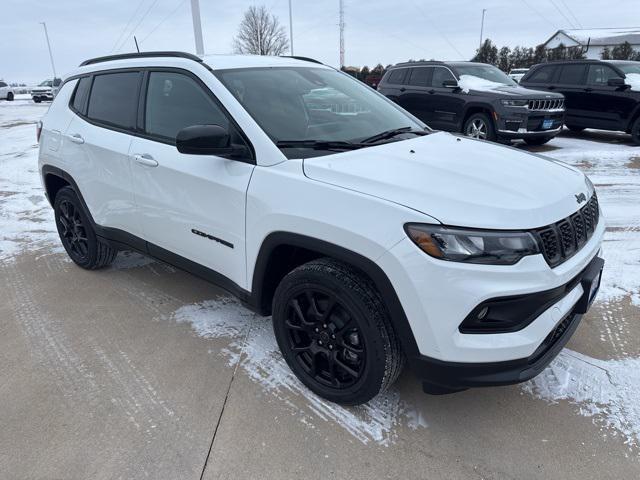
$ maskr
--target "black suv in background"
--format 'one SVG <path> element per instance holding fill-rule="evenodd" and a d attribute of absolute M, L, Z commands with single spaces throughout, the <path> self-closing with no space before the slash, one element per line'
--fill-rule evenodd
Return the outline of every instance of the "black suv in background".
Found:
<path fill-rule="evenodd" d="M 579 60 L 535 65 L 521 81 L 520 84 L 529 88 L 562 93 L 566 99 L 566 126 L 575 132 L 588 128 L 621 131 L 632 134 L 634 142 L 640 145 L 640 62 L 623 61 Z"/>
<path fill-rule="evenodd" d="M 472 137 L 508 143 L 511 139 L 522 139 L 530 145 L 545 144 L 562 130 L 564 118 L 564 97 L 557 93 L 544 93 L 523 88 L 496 67 L 487 64 L 467 62 L 442 62 L 431 61 L 399 64 L 387 70 L 378 87 L 379 91 L 435 129 L 460 132 Z"/>

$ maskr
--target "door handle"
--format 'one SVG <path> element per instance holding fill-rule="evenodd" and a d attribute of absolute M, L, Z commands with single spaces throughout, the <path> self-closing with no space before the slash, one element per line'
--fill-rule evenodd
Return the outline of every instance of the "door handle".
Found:
<path fill-rule="evenodd" d="M 434 91 L 436 90 L 432 89 L 428 91 L 429 94 L 433 94 L 436 92 Z"/>
<path fill-rule="evenodd" d="M 584 91 L 587 92 L 591 92 L 594 90 L 591 88 L 585 88 Z"/>
<path fill-rule="evenodd" d="M 84 139 L 83 138 L 80 134 L 76 133 L 68 135 L 65 136 L 72 142 L 78 144 L 82 144 L 84 143 Z"/>
<path fill-rule="evenodd" d="M 550 86 L 546 88 L 548 88 L 548 90 L 553 90 L 557 88 L 554 86 Z"/>
<path fill-rule="evenodd" d="M 400 92 L 405 92 L 406 90 L 406 88 L 405 87 L 401 87 L 400 90 Z"/>
<path fill-rule="evenodd" d="M 160 164 L 150 155 L 146 154 L 135 154 L 133 157 L 136 162 L 141 165 L 151 167 L 156 167 Z"/>

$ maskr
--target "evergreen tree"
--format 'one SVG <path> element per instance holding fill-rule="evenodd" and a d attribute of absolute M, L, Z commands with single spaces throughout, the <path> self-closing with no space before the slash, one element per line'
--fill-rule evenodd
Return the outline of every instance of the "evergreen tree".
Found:
<path fill-rule="evenodd" d="M 477 62 L 486 63 L 494 65 L 498 65 L 498 58 L 499 56 L 498 49 L 493 43 L 490 39 L 486 39 L 481 46 L 477 51 L 472 61 Z"/>
<path fill-rule="evenodd" d="M 498 67 L 504 72 L 508 73 L 510 70 L 512 65 L 510 56 L 511 52 L 510 47 L 504 46 L 499 50 Z"/>

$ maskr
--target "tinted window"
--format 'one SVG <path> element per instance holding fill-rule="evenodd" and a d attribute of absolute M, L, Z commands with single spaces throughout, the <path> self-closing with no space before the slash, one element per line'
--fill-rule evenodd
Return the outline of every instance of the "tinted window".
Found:
<path fill-rule="evenodd" d="M 526 80 L 530 82 L 541 83 L 548 83 L 552 81 L 557 67 L 548 66 L 539 68 L 531 74 L 531 76 Z"/>
<path fill-rule="evenodd" d="M 135 124 L 135 117 L 137 109 L 138 87 L 139 74 L 135 72 L 127 72 L 125 73 L 103 74 L 95 76 L 90 96 L 88 110 L 88 117 L 95 120 L 123 128 L 133 128 Z"/>
<path fill-rule="evenodd" d="M 415 86 L 426 86 L 430 84 L 430 75 L 432 68 L 420 67 L 411 69 L 410 77 L 408 83 Z"/>
<path fill-rule="evenodd" d="M 610 67 L 605 65 L 596 64 L 589 66 L 589 71 L 587 83 L 594 85 L 607 85 L 609 79 L 614 78 L 621 78 L 621 76 L 617 73 Z"/>
<path fill-rule="evenodd" d="M 433 73 L 432 86 L 437 87 L 442 87 L 445 80 L 451 80 L 455 81 L 456 80 L 452 73 L 451 73 L 449 69 L 442 67 L 435 67 Z"/>
<path fill-rule="evenodd" d="M 214 124 L 229 128 L 229 120 L 220 108 L 195 80 L 186 75 L 169 72 L 151 72 L 149 78 L 145 116 L 145 128 L 147 133 L 169 139 L 174 140 L 180 130 L 188 126 L 210 124 Z"/>
<path fill-rule="evenodd" d="M 562 66 L 560 72 L 559 83 L 570 85 L 580 84 L 583 83 L 583 77 L 586 69 L 586 65 L 580 64 L 571 64 Z"/>
<path fill-rule="evenodd" d="M 7 87 L 7 84 L 3 82 L 0 82 L 0 88 Z"/>
<path fill-rule="evenodd" d="M 84 113 L 84 107 L 86 99 L 88 94 L 91 81 L 90 77 L 84 77 L 80 79 L 76 88 L 72 102 L 72 105 L 75 110 L 79 112 Z"/>
<path fill-rule="evenodd" d="M 396 69 L 398 70 L 393 70 L 390 74 L 387 82 L 391 84 L 403 84 L 407 69 Z"/>

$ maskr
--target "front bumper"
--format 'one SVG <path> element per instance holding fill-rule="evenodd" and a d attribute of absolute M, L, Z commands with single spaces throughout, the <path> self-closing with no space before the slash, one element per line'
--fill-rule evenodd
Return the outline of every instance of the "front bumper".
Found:
<path fill-rule="evenodd" d="M 423 388 L 426 393 L 439 394 L 463 390 L 472 387 L 507 385 L 526 381 L 538 375 L 557 356 L 576 330 L 582 317 L 588 310 L 595 298 L 599 287 L 600 275 L 605 262 L 596 256 L 585 269 L 572 282 L 580 284 L 582 293 L 574 307 L 562 318 L 531 355 L 526 358 L 500 362 L 474 363 L 446 362 L 424 356 L 414 359 L 411 366 L 423 381 Z"/>
<path fill-rule="evenodd" d="M 557 110 L 540 111 L 523 108 L 523 112 L 508 111 L 496 112 L 497 119 L 496 123 L 498 133 L 501 137 L 511 139 L 520 139 L 542 137 L 551 137 L 555 136 L 561 132 L 564 122 L 565 111 L 561 109 Z"/>

